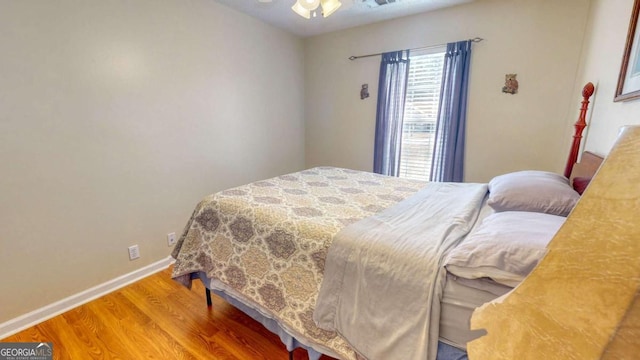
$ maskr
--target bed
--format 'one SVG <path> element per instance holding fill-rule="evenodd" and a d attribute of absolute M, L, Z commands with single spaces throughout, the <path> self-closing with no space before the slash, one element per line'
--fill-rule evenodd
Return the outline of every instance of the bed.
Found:
<path fill-rule="evenodd" d="M 568 178 L 585 186 L 592 173 L 587 169 L 577 177 L 538 172 L 520 172 L 497 177 L 488 184 L 427 183 L 340 168 L 318 167 L 249 184 L 210 195 L 198 204 L 172 254 L 176 258 L 172 277 L 189 288 L 193 279 L 199 279 L 210 290 L 278 334 L 289 351 L 301 346 L 307 350 L 310 359 L 317 359 L 323 354 L 342 359 L 381 359 L 392 358 L 465 359 L 465 344 L 478 335 L 469 330 L 469 318 L 475 308 L 508 292 L 522 280 L 544 254 L 544 248 L 580 196 L 571 187 Z M 563 196 L 550 192 L 548 202 L 532 210 L 518 203 L 518 197 L 532 192 L 518 187 L 540 177 L 555 190 L 560 186 Z M 495 225 L 511 236 L 519 236 L 522 227 L 533 230 L 533 239 L 514 247 L 497 249 Z M 585 86 L 583 105 L 574 138 L 580 138 L 590 93 Z M 575 140 L 568 161 L 569 175 L 577 156 Z M 538 247 L 527 248 L 525 243 L 533 243 Z M 528 225 L 508 228 L 513 223 Z M 522 218 L 525 213 L 533 213 L 532 217 Z M 540 232 L 541 223 L 549 224 Z"/>

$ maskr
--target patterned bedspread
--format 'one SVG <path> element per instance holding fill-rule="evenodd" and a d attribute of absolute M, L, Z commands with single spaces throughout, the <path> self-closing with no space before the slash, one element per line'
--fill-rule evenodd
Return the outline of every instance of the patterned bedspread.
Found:
<path fill-rule="evenodd" d="M 335 234 L 345 226 L 372 215 L 407 198 L 425 186 L 424 182 L 383 176 L 370 173 L 336 168 L 320 167 L 249 184 L 210 195 L 198 204 L 172 254 L 176 260 L 172 277 L 190 288 L 191 282 L 190 274 L 201 271 L 224 284 L 242 296 L 241 300 L 260 307 L 296 337 L 301 336 L 323 348 L 329 348 L 344 359 L 355 359 L 354 351 L 336 333 L 317 328 L 313 320 L 313 312 L 323 276 L 326 254 Z"/>

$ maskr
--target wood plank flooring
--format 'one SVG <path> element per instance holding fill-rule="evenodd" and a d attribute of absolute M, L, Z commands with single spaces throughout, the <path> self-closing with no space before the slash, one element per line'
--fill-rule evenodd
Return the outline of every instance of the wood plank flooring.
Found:
<path fill-rule="evenodd" d="M 213 307 L 206 307 L 205 291 L 200 281 L 194 281 L 192 291 L 170 279 L 171 271 L 167 269 L 2 340 L 2 342 L 53 342 L 54 359 L 194 359 L 252 359 L 288 359 L 288 352 L 277 336 L 271 333 L 260 324 L 212 293 Z M 305 349 L 296 349 L 293 358 L 299 360 L 308 359 Z M 324 356 L 320 360 L 331 360 L 332 358 Z"/>

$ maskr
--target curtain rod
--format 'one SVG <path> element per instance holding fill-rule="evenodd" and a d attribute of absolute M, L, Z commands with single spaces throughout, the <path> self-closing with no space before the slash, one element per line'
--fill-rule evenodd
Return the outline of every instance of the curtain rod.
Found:
<path fill-rule="evenodd" d="M 384 53 L 377 53 L 375 54 L 370 54 L 358 56 L 351 56 L 350 55 L 349 60 L 353 60 L 352 61 L 357 59 L 375 56 L 381 55 Z M 408 49 L 413 51 L 418 50 L 423 50 L 443 46 L 448 44 L 437 44 L 439 45 L 434 45 Z M 476 37 L 472 39 L 469 39 L 469 41 L 476 42 L 480 42 L 484 40 L 485 39 L 478 37 Z"/>

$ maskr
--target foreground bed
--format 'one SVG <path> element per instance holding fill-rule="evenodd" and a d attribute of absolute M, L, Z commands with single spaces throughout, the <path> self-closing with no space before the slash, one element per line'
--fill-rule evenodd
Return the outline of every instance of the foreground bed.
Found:
<path fill-rule="evenodd" d="M 337 334 L 318 329 L 312 320 L 315 302 L 322 279 L 326 254 L 334 235 L 345 226 L 376 213 L 410 196 L 424 186 L 422 182 L 386 177 L 374 174 L 334 168 L 317 168 L 243 186 L 216 194 L 202 201 L 194 212 L 183 237 L 174 251 L 174 256 L 177 260 L 173 277 L 188 286 L 193 273 L 203 277 L 208 288 L 223 292 L 225 298 L 232 297 L 269 319 L 276 319 L 277 324 L 303 344 L 325 354 L 343 358 L 353 354 L 349 347 Z"/>
<path fill-rule="evenodd" d="M 511 290 L 544 254 L 544 248 L 578 198 L 569 192 L 567 203 L 550 205 L 541 209 L 517 208 L 518 214 L 511 214 L 511 197 L 505 202 L 496 197 L 501 184 L 513 177 L 492 183 L 495 190 L 488 192 L 487 184 L 451 184 L 427 183 L 344 169 L 323 167 L 312 169 L 246 185 L 209 196 L 197 206 L 173 254 L 176 261 L 173 277 L 188 287 L 194 278 L 200 278 L 207 287 L 278 334 L 289 350 L 304 346 L 313 360 L 323 354 L 344 359 L 353 359 L 360 355 L 369 359 L 406 358 L 453 359 L 463 357 L 466 343 L 476 336 L 469 331 L 469 316 L 476 307 Z M 537 229 L 542 221 L 550 224 L 544 234 L 536 233 L 537 248 L 526 248 L 525 261 L 502 261 L 514 255 L 511 249 L 495 250 L 495 224 L 509 224 L 515 222 Z M 487 253 L 500 254 L 500 258 L 467 256 L 489 246 Z M 547 174 L 554 181 L 572 191 L 565 178 Z M 521 219 L 524 212 L 535 214 Z M 512 264 L 527 263 L 517 269 Z M 516 174 L 526 179 L 533 175 Z"/>

